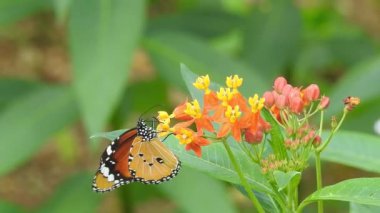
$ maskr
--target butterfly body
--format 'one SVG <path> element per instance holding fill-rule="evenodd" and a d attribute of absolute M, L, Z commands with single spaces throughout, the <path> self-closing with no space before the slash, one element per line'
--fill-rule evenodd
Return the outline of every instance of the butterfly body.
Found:
<path fill-rule="evenodd" d="M 177 175 L 181 167 L 181 163 L 171 151 L 165 147 L 161 140 L 157 136 L 157 132 L 151 127 L 147 126 L 144 120 L 140 119 L 137 123 L 137 127 L 129 130 L 125 132 L 111 142 L 103 153 L 101 157 L 99 169 L 95 175 L 93 182 L 93 190 L 97 192 L 107 192 L 119 187 L 122 185 L 134 182 L 141 182 L 147 184 L 158 184 L 169 180 Z"/>

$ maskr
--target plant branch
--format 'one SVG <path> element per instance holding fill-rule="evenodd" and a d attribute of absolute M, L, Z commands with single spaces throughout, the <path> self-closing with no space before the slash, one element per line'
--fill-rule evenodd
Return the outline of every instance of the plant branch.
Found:
<path fill-rule="evenodd" d="M 246 180 L 246 179 L 243 174 L 238 163 L 235 158 L 233 153 L 226 139 L 224 139 L 223 142 L 225 148 L 232 163 L 235 168 L 236 172 L 237 172 L 240 179 L 241 183 L 243 186 L 254 206 L 257 210 L 259 213 L 263 213 L 265 212 L 263 208 L 252 191 Z"/>

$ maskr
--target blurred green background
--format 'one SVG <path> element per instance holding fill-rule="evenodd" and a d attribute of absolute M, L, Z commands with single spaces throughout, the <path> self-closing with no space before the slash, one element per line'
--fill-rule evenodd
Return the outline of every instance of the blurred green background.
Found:
<path fill-rule="evenodd" d="M 362 103 L 348 118 L 343 128 L 376 135 L 375 124 L 380 121 L 380 57 L 379 50 L 380 28 L 380 2 L 376 0 L 219 0 L 153 0 L 147 1 L 99 0 L 0 0 L 0 212 L 135 212 L 139 213 L 194 212 L 253 212 L 250 202 L 233 186 L 221 182 L 185 166 L 180 175 L 171 182 L 156 186 L 133 184 L 107 194 L 94 194 L 91 189 L 92 174 L 96 171 L 100 155 L 107 144 L 100 141 L 89 141 L 89 136 L 97 132 L 132 127 L 140 114 L 147 109 L 158 104 L 168 111 L 188 97 L 180 73 L 180 63 L 184 63 L 193 71 L 199 74 L 208 74 L 220 84 L 226 75 L 239 74 L 245 79 L 245 91 L 260 92 L 270 89 L 274 78 L 279 75 L 286 76 L 293 85 L 320 84 L 322 92 L 331 97 L 331 104 L 326 118 L 341 112 L 343 97 L 350 95 L 361 97 Z M 324 163 L 325 185 L 345 179 L 363 176 L 374 176 L 374 174 L 332 163 Z M 304 175 L 300 191 L 301 198 L 315 190 L 314 170 L 310 168 Z M 348 204 L 327 202 L 328 212 L 348 212 Z M 315 212 L 312 205 L 306 212 Z"/>

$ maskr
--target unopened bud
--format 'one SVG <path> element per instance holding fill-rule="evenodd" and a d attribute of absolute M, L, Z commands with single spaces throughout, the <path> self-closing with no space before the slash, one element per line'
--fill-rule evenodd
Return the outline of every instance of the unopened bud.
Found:
<path fill-rule="evenodd" d="M 277 97 L 275 101 L 275 104 L 277 108 L 282 109 L 285 107 L 286 103 L 286 97 L 284 95 L 281 95 L 277 96 Z"/>
<path fill-rule="evenodd" d="M 321 143 L 321 138 L 318 134 L 314 139 L 312 143 L 314 147 L 318 147 Z"/>
<path fill-rule="evenodd" d="M 294 98 L 293 98 L 289 100 L 290 102 L 290 108 L 292 112 L 297 113 L 298 113 L 298 114 L 302 112 L 303 108 L 303 106 L 304 106 L 301 98 L 300 97 L 296 97 Z"/>
<path fill-rule="evenodd" d="M 274 90 L 278 92 L 278 93 L 282 93 L 281 92 L 285 85 L 287 85 L 287 80 L 283 77 L 279 77 L 275 79 L 274 84 Z"/>
<path fill-rule="evenodd" d="M 325 109 L 329 106 L 330 102 L 330 101 L 329 97 L 325 96 L 323 96 L 320 102 L 319 109 Z"/>
<path fill-rule="evenodd" d="M 268 91 L 264 93 L 263 96 L 265 98 L 265 102 L 264 103 L 266 107 L 270 108 L 272 105 L 273 107 L 273 105 L 275 101 L 274 96 L 272 92 L 271 92 Z"/>
<path fill-rule="evenodd" d="M 311 102 L 312 101 L 314 101 L 318 99 L 320 94 L 320 90 L 318 86 L 319 85 L 313 84 L 309 85 L 304 91 L 304 94 L 306 99 Z"/>

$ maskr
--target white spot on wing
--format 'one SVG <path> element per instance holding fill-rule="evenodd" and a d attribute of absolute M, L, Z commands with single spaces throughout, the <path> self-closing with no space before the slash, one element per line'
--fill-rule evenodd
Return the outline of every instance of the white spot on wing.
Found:
<path fill-rule="evenodd" d="M 107 154 L 107 155 L 111 155 L 112 154 L 112 150 L 111 146 L 108 146 L 106 150 Z"/>
<path fill-rule="evenodd" d="M 109 175 L 109 168 L 105 166 L 103 165 L 105 164 L 103 164 L 100 171 L 101 171 L 102 174 L 106 177 L 110 176 Z"/>
<path fill-rule="evenodd" d="M 107 180 L 111 182 L 114 181 L 114 175 L 112 174 L 110 174 L 107 179 Z"/>

